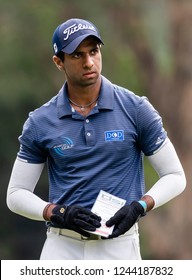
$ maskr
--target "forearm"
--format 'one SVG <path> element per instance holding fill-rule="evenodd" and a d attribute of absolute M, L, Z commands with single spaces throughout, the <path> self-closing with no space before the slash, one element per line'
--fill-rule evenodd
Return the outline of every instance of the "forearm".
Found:
<path fill-rule="evenodd" d="M 159 179 L 158 182 L 145 194 L 153 198 L 154 202 L 154 209 L 168 202 L 179 195 L 184 190 L 185 186 L 185 177 L 183 173 L 179 174 L 174 174 L 166 175 L 166 176 Z"/>
<path fill-rule="evenodd" d="M 36 185 L 43 170 L 44 164 L 30 164 L 16 159 L 13 168 L 7 191 L 7 205 L 10 210 L 18 214 L 34 220 L 44 220 L 43 215 L 43 211 L 45 207 L 48 203 L 40 198 L 34 194 L 34 190 Z"/>
<path fill-rule="evenodd" d="M 142 199 L 145 200 L 145 197 L 151 198 L 152 198 L 149 203 L 149 207 L 153 208 L 153 209 L 158 207 L 166 203 L 177 196 L 182 193 L 186 186 L 186 180 L 183 168 L 172 144 L 168 139 L 164 146 L 154 155 L 149 157 L 149 161 L 154 168 L 158 174 L 160 178 L 145 195 Z M 152 207 L 152 201 L 154 201 L 154 206 Z"/>
<path fill-rule="evenodd" d="M 23 216 L 30 219 L 42 221 L 44 220 L 43 215 L 43 211 L 47 203 L 41 199 L 33 193 L 27 190 L 23 189 L 15 189 L 15 191 L 11 194 L 9 196 L 7 200 L 7 204 L 10 210 L 15 213 Z"/>

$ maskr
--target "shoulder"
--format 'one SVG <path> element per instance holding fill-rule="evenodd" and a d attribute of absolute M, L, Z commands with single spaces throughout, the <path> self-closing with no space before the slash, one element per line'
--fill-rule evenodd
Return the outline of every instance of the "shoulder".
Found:
<path fill-rule="evenodd" d="M 59 97 L 61 93 L 60 92 L 55 96 L 50 99 L 50 100 L 34 110 L 30 112 L 29 111 L 28 117 L 24 123 L 23 128 L 23 132 L 26 132 L 27 130 L 27 133 L 37 133 L 37 131 L 44 131 L 51 125 L 49 124 L 54 125 L 57 121 L 58 117 L 57 116 L 57 106 Z"/>
<path fill-rule="evenodd" d="M 61 95 L 61 91 L 59 91 L 59 93 L 55 96 L 53 97 L 48 101 L 39 107 L 29 113 L 29 118 L 35 120 L 39 121 L 42 118 L 49 118 L 53 117 L 53 115 L 57 113 L 57 107 L 59 96 Z"/>
<path fill-rule="evenodd" d="M 132 115 L 137 116 L 137 114 L 148 111 L 154 111 L 153 107 L 146 96 L 139 96 L 141 95 L 135 93 L 129 89 L 116 84 L 111 82 L 104 77 L 102 79 L 102 91 L 103 95 L 107 98 L 108 102 L 114 102 L 114 107 L 116 103 L 116 105 L 122 109 L 120 110 L 124 110 L 128 112 Z"/>
<path fill-rule="evenodd" d="M 140 109 L 140 107 L 151 106 L 151 105 L 147 97 L 145 96 L 141 96 L 138 94 L 132 91 L 127 88 L 114 84 L 113 83 L 114 93 L 114 94 L 117 100 L 119 100 L 124 103 L 124 105 L 130 106 L 135 109 Z"/>
<path fill-rule="evenodd" d="M 127 88 L 124 87 L 111 82 L 106 77 L 102 76 L 102 88 L 109 91 L 109 90 L 113 91 L 114 94 L 120 98 L 127 100 L 129 100 L 139 104 L 141 102 L 145 99 L 147 99 L 147 97 L 143 96 L 141 96 L 135 93 Z"/>

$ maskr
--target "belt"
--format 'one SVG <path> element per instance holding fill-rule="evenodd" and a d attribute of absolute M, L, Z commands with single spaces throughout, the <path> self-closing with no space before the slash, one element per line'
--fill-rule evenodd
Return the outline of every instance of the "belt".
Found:
<path fill-rule="evenodd" d="M 65 236 L 71 238 L 72 238 L 83 241 L 96 240 L 102 240 L 101 236 L 99 235 L 94 234 L 90 233 L 90 237 L 86 237 L 72 230 L 57 228 L 52 227 L 48 227 L 48 229 L 47 231 L 55 234 Z M 133 235 L 133 234 L 138 232 L 138 225 L 136 224 L 134 224 L 131 229 L 121 236 L 124 236 Z"/>

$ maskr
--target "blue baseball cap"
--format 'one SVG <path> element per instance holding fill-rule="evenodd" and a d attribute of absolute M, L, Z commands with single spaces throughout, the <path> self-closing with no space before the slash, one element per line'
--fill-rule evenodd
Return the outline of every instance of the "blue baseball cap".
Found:
<path fill-rule="evenodd" d="M 61 24 L 54 31 L 52 40 L 54 53 L 56 55 L 61 51 L 65 52 L 65 53 L 69 54 L 73 53 L 82 41 L 89 36 L 93 36 L 96 37 L 103 45 L 103 43 L 98 30 L 94 24 L 89 21 L 81 19 L 73 18 L 72 18 Z"/>

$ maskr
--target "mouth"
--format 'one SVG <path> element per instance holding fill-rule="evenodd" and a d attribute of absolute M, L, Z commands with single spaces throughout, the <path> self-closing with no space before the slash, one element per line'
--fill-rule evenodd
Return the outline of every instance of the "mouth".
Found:
<path fill-rule="evenodd" d="M 96 75 L 96 73 L 92 71 L 93 72 L 87 72 L 82 75 L 85 77 L 92 77 Z"/>

